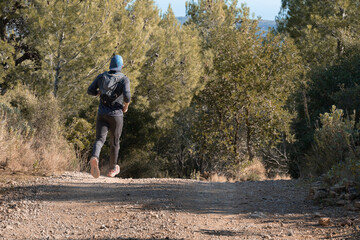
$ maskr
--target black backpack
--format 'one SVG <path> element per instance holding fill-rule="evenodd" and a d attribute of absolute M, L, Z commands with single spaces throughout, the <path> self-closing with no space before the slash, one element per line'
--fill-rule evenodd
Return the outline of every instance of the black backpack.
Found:
<path fill-rule="evenodd" d="M 121 73 L 115 75 L 111 75 L 107 73 L 104 73 L 103 76 L 102 81 L 99 87 L 100 93 L 100 101 L 105 105 L 111 107 L 117 105 L 115 104 L 121 105 L 120 101 L 115 101 L 122 95 L 123 91 L 124 81 L 125 74 Z"/>

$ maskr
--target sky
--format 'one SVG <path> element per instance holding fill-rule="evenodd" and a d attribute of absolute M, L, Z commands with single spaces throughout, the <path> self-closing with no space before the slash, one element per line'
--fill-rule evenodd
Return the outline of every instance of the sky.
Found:
<path fill-rule="evenodd" d="M 251 13 L 255 13 L 255 17 L 262 16 L 260 17 L 264 20 L 274 20 L 278 13 L 280 9 L 281 4 L 281 0 L 239 0 L 239 7 L 241 3 L 246 3 L 249 8 L 250 6 L 250 11 Z M 177 17 L 181 16 L 185 16 L 185 4 L 186 0 L 155 0 L 156 3 L 161 10 L 162 8 L 162 12 L 165 13 L 170 3 L 172 8 L 174 12 Z"/>

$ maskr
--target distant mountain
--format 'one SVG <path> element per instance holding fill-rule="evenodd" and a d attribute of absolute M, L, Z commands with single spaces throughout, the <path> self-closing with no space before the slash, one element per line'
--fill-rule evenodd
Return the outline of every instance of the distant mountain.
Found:
<path fill-rule="evenodd" d="M 276 28 L 276 22 L 273 20 L 260 20 L 258 25 L 262 30 L 267 31 L 268 31 L 269 26 L 271 28 Z"/>
<path fill-rule="evenodd" d="M 273 20 L 260 20 L 259 23 L 259 28 L 260 26 L 261 30 L 268 31 L 269 26 L 271 28 L 276 28 L 276 22 Z M 184 24 L 186 22 L 187 18 L 188 17 L 176 17 L 181 24 Z"/>
<path fill-rule="evenodd" d="M 176 17 L 178 21 L 182 24 L 184 24 L 186 22 L 187 18 L 188 17 Z"/>

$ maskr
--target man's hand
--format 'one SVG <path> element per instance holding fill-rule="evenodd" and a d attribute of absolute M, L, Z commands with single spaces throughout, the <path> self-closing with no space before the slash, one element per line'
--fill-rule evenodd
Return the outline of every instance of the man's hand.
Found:
<path fill-rule="evenodd" d="M 128 110 L 129 103 L 124 103 L 123 110 L 122 108 L 123 113 L 126 113 Z"/>

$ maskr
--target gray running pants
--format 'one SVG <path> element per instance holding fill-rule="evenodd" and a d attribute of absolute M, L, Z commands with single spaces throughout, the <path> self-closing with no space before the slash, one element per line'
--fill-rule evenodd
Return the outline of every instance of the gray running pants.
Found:
<path fill-rule="evenodd" d="M 123 116 L 118 116 L 98 115 L 96 125 L 96 140 L 94 144 L 93 149 L 92 156 L 99 159 L 101 149 L 105 142 L 108 131 L 110 131 L 110 166 L 109 164 L 110 169 L 115 168 L 118 158 L 120 146 L 120 137 L 122 132 L 123 124 Z"/>

